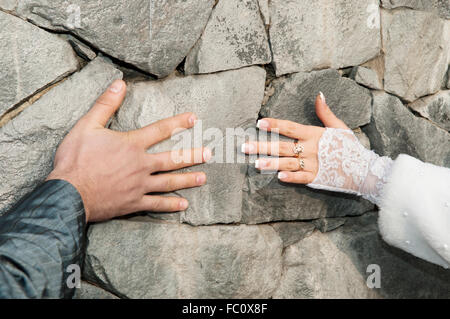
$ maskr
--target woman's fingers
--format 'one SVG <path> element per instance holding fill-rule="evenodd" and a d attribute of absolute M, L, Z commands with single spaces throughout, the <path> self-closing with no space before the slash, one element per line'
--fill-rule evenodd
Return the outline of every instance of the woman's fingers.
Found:
<path fill-rule="evenodd" d="M 315 174 L 311 172 L 306 171 L 292 172 L 286 171 L 282 171 L 278 173 L 278 179 L 283 182 L 289 183 L 304 184 L 308 184 L 313 182 L 315 178 Z"/>
<path fill-rule="evenodd" d="M 242 144 L 241 149 L 242 153 L 253 155 L 258 154 L 274 156 L 287 157 L 293 157 L 297 154 L 293 151 L 297 146 L 303 148 L 301 152 L 302 157 L 309 157 L 313 155 L 317 154 L 317 143 L 313 143 L 309 141 L 297 143 L 291 142 L 263 142 L 252 141 Z"/>
<path fill-rule="evenodd" d="M 148 161 L 148 165 L 151 172 L 156 172 L 171 171 L 200 164 L 207 162 L 211 157 L 211 151 L 206 148 L 197 148 L 199 149 L 181 150 L 155 154 L 147 154 Z"/>
<path fill-rule="evenodd" d="M 334 128 L 349 129 L 343 121 L 337 118 L 326 103 L 326 101 L 325 97 L 321 91 L 320 93 L 316 98 L 315 105 L 316 113 L 318 117 L 326 127 Z"/>
<path fill-rule="evenodd" d="M 183 211 L 187 209 L 189 204 L 187 200 L 183 198 L 172 196 L 161 196 L 145 195 L 141 200 L 138 206 L 138 211 L 166 212 L 172 212 Z"/>
<path fill-rule="evenodd" d="M 164 119 L 137 130 L 128 133 L 137 141 L 137 143 L 145 149 L 147 149 L 153 145 L 158 143 L 169 138 L 173 135 L 178 133 L 186 129 L 192 128 L 195 124 L 197 117 L 192 113 L 185 113 L 170 118 Z"/>
<path fill-rule="evenodd" d="M 206 182 L 206 177 L 205 173 L 201 172 L 197 172 L 193 173 L 171 174 L 165 174 L 153 175 L 148 178 L 148 184 L 146 187 L 146 193 L 157 192 L 170 192 L 182 189 L 197 187 L 204 185 Z"/>
<path fill-rule="evenodd" d="M 314 162 L 307 159 L 298 158 L 290 157 L 286 157 L 284 158 L 261 158 L 255 161 L 255 168 L 262 170 L 268 170 L 289 171 L 293 172 L 298 171 L 314 171 Z"/>
<path fill-rule="evenodd" d="M 314 130 L 314 126 L 308 126 L 304 125 L 294 122 L 286 120 L 282 120 L 270 118 L 263 118 L 257 122 L 257 129 L 273 132 L 295 139 L 300 139 L 304 140 L 310 138 Z"/>

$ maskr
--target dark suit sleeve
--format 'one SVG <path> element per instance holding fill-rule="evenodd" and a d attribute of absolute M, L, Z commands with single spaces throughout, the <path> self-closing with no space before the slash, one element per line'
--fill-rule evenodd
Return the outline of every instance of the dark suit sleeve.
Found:
<path fill-rule="evenodd" d="M 71 298 L 74 293 L 74 289 L 69 288 L 66 282 L 71 273 L 66 271 L 68 266 L 74 264 L 81 268 L 83 260 L 83 251 L 85 243 L 85 231 L 86 225 L 84 208 L 81 197 L 77 191 L 70 183 L 60 180 L 52 180 L 46 182 L 24 198 L 12 209 L 0 218 L 0 298 Z"/>

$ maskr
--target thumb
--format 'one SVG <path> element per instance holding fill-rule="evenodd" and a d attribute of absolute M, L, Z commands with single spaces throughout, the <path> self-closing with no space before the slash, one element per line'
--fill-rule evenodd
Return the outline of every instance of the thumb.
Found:
<path fill-rule="evenodd" d="M 326 127 L 334 128 L 349 129 L 345 123 L 342 120 L 338 119 L 328 106 L 326 103 L 326 101 L 325 97 L 321 91 L 320 93 L 316 98 L 315 105 L 316 113 L 318 117 Z"/>
<path fill-rule="evenodd" d="M 118 109 L 122 103 L 125 97 L 126 93 L 126 83 L 122 80 L 115 80 L 109 87 L 97 100 L 95 104 L 91 109 L 85 116 L 89 123 L 96 126 L 99 125 L 103 127 L 107 124 L 109 120 L 114 114 Z"/>

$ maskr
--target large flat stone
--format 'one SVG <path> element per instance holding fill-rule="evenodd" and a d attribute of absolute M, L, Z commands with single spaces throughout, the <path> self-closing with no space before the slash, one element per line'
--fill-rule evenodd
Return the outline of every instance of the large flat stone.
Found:
<path fill-rule="evenodd" d="M 398 98 L 383 92 L 374 92 L 373 115 L 373 121 L 363 129 L 371 140 L 371 145 L 378 154 L 386 155 L 395 159 L 401 153 L 408 154 L 421 160 L 441 166 L 450 166 L 450 134 L 427 120 L 413 115 L 408 109 Z"/>
<path fill-rule="evenodd" d="M 181 62 L 199 38 L 208 20 L 215 2 L 214 0 L 147 0 L 125 1 L 108 0 L 98 1 L 72 0 L 69 5 L 66 0 L 29 0 L 17 1 L 13 9 L 10 1 L 0 0 L 0 8 L 7 8 L 41 26 L 55 30 L 72 32 L 105 53 L 160 77 L 168 76 Z"/>
<path fill-rule="evenodd" d="M 32 95 L 37 91 L 63 78 L 71 73 L 76 71 L 79 65 L 75 55 L 69 43 L 56 36 L 45 31 L 12 15 L 0 11 L 0 98 L 0 116 L 7 111 Z"/>
<path fill-rule="evenodd" d="M 220 223 L 232 223 L 241 221 L 242 191 L 245 183 L 246 167 L 244 156 L 235 150 L 241 147 L 239 142 L 229 143 L 224 136 L 232 137 L 232 134 L 227 133 L 227 129 L 252 127 L 254 129 L 263 96 L 266 74 L 263 68 L 254 66 L 248 68 L 205 75 L 181 77 L 175 75 L 163 80 L 130 84 L 128 95 L 115 120 L 112 125 L 113 129 L 122 130 L 137 129 L 158 120 L 185 112 L 194 112 L 200 120 L 195 129 L 185 132 L 188 141 L 193 141 L 186 148 L 203 145 L 208 146 L 215 152 L 214 162 L 198 167 L 190 168 L 183 171 L 206 171 L 208 178 L 207 184 L 201 188 L 182 190 L 176 193 L 190 200 L 190 206 L 186 212 L 181 213 L 181 221 L 196 225 Z M 182 147 L 178 139 L 171 139 L 150 148 L 150 152 L 160 152 Z M 231 156 L 231 160 L 227 162 L 227 156 Z M 190 140 L 194 135 L 194 141 Z M 222 152 L 223 156 L 218 156 Z"/>
<path fill-rule="evenodd" d="M 386 244 L 381 238 L 378 232 L 376 213 L 370 213 L 363 216 L 354 218 L 348 218 L 346 224 L 336 230 L 325 234 L 315 231 L 312 235 L 285 249 L 283 257 L 283 273 L 280 285 L 274 294 L 274 298 L 450 298 L 450 273 L 441 267 L 426 262 Z M 370 277 L 374 272 L 372 268 L 367 269 L 369 265 L 378 265 L 380 272 L 380 288 L 369 288 L 366 282 L 373 283 Z"/>
<path fill-rule="evenodd" d="M 289 120 L 304 124 L 323 126 L 315 113 L 315 109 L 314 105 L 316 97 L 321 90 L 324 93 L 328 104 L 334 113 L 350 127 L 355 128 L 362 126 L 370 122 L 371 112 L 371 94 L 369 90 L 358 85 L 351 79 L 340 77 L 339 73 L 335 70 L 329 70 L 317 71 L 309 73 L 298 73 L 285 77 L 276 79 L 271 83 L 275 89 L 275 93 L 261 111 L 262 116 L 267 117 L 271 117 Z"/>
<path fill-rule="evenodd" d="M 438 126 L 450 132 L 450 90 L 448 91 L 442 91 L 434 95 L 425 97 L 418 100 L 413 103 L 409 104 L 409 107 L 424 117 L 430 120 Z"/>
<path fill-rule="evenodd" d="M 48 92 L 32 105 L 27 108 L 15 118 L 0 129 L 0 190 L 0 214 L 4 212 L 24 195 L 31 191 L 48 176 L 51 170 L 55 151 L 60 142 L 77 121 L 89 110 L 95 101 L 114 79 L 121 78 L 122 74 L 109 63 L 101 58 L 97 58 L 80 71 Z"/>
<path fill-rule="evenodd" d="M 450 2 L 447 0 L 381 0 L 382 6 L 388 9 L 392 9 L 402 7 L 410 8 L 416 10 L 420 10 L 433 12 L 439 14 L 443 18 L 450 19 Z"/>
<path fill-rule="evenodd" d="M 386 91 L 396 95 L 409 102 L 413 101 L 423 96 L 435 93 L 439 90 L 447 69 L 450 35 L 445 26 L 445 21 L 440 19 L 433 13 L 403 9 L 399 9 L 394 11 L 382 10 L 382 20 L 383 44 L 385 55 L 385 65 L 384 86 Z"/>
<path fill-rule="evenodd" d="M 381 45 L 381 39 L 378 21 L 379 15 L 378 1 L 374 0 L 325 0 L 315 1 L 293 0 L 271 0 L 270 5 L 270 17 L 271 21 L 270 36 L 273 53 L 273 59 L 277 76 L 289 73 L 310 71 L 315 69 L 334 68 L 340 68 L 359 65 L 371 59 L 380 53 Z"/>
<path fill-rule="evenodd" d="M 200 39 L 186 58 L 185 69 L 186 74 L 209 73 L 225 70 L 234 69 L 252 65 L 263 64 L 267 64 L 271 62 L 271 55 L 269 44 L 264 25 L 261 16 L 257 0 L 220 0 L 214 9 L 207 25 Z"/>
<path fill-rule="evenodd" d="M 360 215 L 373 209 L 373 205 L 367 201 L 356 197 L 338 193 L 313 190 L 305 186 L 283 183 L 278 180 L 276 174 L 262 174 L 252 167 L 248 167 L 248 185 L 245 190 L 244 195 L 242 217 L 242 222 L 248 224 L 255 224 L 276 221 L 287 221 L 308 220 L 329 217 L 339 217 Z"/>
<path fill-rule="evenodd" d="M 277 286 L 281 273 L 281 262 L 282 242 L 271 226 L 208 226 L 194 227 L 173 222 L 156 221 L 146 217 L 141 217 L 129 220 L 117 220 L 91 226 L 88 233 L 89 243 L 85 260 L 84 277 L 119 296 L 131 298 L 269 298 Z"/>

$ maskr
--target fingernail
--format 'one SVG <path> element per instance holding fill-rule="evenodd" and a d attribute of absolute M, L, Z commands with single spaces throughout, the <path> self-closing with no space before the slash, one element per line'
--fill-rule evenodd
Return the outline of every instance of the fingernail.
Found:
<path fill-rule="evenodd" d="M 326 100 L 324 95 L 320 90 L 319 94 L 321 99 L 323 103 L 326 103 Z"/>
<path fill-rule="evenodd" d="M 118 93 L 122 91 L 123 87 L 123 82 L 119 80 L 116 80 L 110 85 L 109 90 L 114 93 Z"/>
<path fill-rule="evenodd" d="M 244 153 L 250 153 L 255 151 L 255 146 L 253 144 L 249 144 L 245 143 L 241 145 L 241 152 Z"/>
<path fill-rule="evenodd" d="M 179 205 L 179 209 L 182 210 L 186 210 L 188 208 L 188 204 L 187 200 L 183 200 L 185 199 L 181 200 L 180 199 Z"/>
<path fill-rule="evenodd" d="M 260 160 L 256 160 L 255 163 L 255 168 L 259 168 L 259 169 L 267 167 L 269 163 L 269 161 L 261 159 Z"/>
<path fill-rule="evenodd" d="M 283 172 L 279 172 L 278 175 L 278 179 L 283 179 L 287 178 L 287 174 Z"/>
<path fill-rule="evenodd" d="M 201 174 L 196 177 L 196 181 L 198 185 L 203 185 L 206 181 L 206 176 L 203 174 Z"/>
<path fill-rule="evenodd" d="M 203 158 L 205 162 L 207 162 L 211 159 L 212 155 L 211 151 L 209 149 L 205 148 L 203 152 Z"/>
<path fill-rule="evenodd" d="M 268 121 L 264 120 L 258 120 L 257 125 L 256 124 L 257 128 L 261 129 L 265 129 L 269 128 L 269 124 Z"/>
<path fill-rule="evenodd" d="M 196 124 L 197 118 L 195 115 L 192 115 L 189 119 L 189 123 L 192 127 L 193 126 Z"/>

